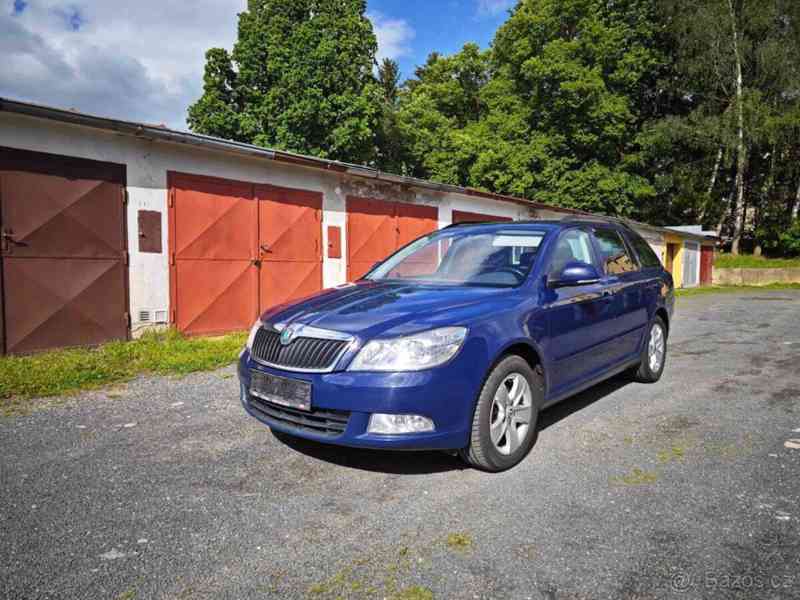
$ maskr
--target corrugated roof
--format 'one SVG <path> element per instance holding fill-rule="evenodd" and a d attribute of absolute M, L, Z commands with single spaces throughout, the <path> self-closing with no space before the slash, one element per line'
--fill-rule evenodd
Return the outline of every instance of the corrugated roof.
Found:
<path fill-rule="evenodd" d="M 527 199 L 484 191 L 472 188 L 439 183 L 417 178 L 387 173 L 373 167 L 303 155 L 195 133 L 170 129 L 164 126 L 97 116 L 76 111 L 0 97 L 0 111 L 30 116 L 59 122 L 84 126 L 152 140 L 193 146 L 329 171 L 411 187 L 453 193 L 514 203 L 536 209 L 548 210 L 571 215 L 598 216 L 591 213 L 537 202 Z M 679 232 L 626 219 L 618 219 L 632 225 L 665 232 L 682 234 L 686 237 L 706 240 L 708 237 L 685 232 Z"/>

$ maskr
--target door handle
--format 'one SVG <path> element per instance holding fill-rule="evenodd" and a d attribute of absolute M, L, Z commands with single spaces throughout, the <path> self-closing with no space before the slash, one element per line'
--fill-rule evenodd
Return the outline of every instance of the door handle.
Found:
<path fill-rule="evenodd" d="M 12 230 L 2 231 L 2 237 L 0 237 L 0 248 L 3 251 L 10 251 L 10 244 L 14 244 L 16 245 L 19 243 L 14 239 Z"/>
<path fill-rule="evenodd" d="M 271 253 L 272 251 L 269 246 L 270 245 L 264 244 L 263 244 L 259 246 L 260 250 L 264 253 Z"/>

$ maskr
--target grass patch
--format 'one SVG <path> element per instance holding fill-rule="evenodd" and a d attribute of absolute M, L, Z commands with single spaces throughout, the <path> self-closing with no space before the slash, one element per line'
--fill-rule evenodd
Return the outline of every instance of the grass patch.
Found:
<path fill-rule="evenodd" d="M 725 253 L 721 253 L 715 258 L 714 268 L 743 268 L 754 269 L 777 268 L 787 268 L 800 267 L 800 257 L 796 258 L 768 258 L 763 256 L 747 255 L 734 255 Z"/>
<path fill-rule="evenodd" d="M 64 349 L 25 356 L 0 357 L 0 412 L 18 405 L 20 399 L 58 395 L 94 388 L 126 380 L 141 374 L 186 374 L 197 371 L 214 369 L 234 362 L 246 339 L 246 333 L 237 333 L 219 337 L 187 338 L 172 330 L 164 332 L 149 332 L 137 340 L 126 342 L 112 342 L 93 348 Z"/>
<path fill-rule="evenodd" d="M 419 586 L 410 586 L 391 596 L 391 600 L 434 600 L 434 595 L 430 589 Z"/>
<path fill-rule="evenodd" d="M 610 479 L 613 483 L 632 486 L 653 484 L 657 481 L 658 475 L 654 472 L 647 471 L 637 468 L 633 468 L 630 472 L 624 475 Z"/>
<path fill-rule="evenodd" d="M 685 297 L 710 294 L 715 293 L 728 293 L 755 292 L 767 290 L 796 290 L 800 289 L 800 283 L 773 283 L 760 286 L 704 286 L 700 287 L 676 289 L 674 294 L 678 297 Z"/>
<path fill-rule="evenodd" d="M 458 551 L 465 551 L 470 549 L 473 543 L 470 535 L 466 533 L 452 533 L 447 536 L 446 544 L 450 549 Z"/>

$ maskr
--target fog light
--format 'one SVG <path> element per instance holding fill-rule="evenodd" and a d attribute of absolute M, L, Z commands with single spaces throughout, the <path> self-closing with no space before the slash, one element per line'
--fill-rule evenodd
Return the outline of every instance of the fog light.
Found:
<path fill-rule="evenodd" d="M 376 413 L 371 415 L 368 427 L 368 433 L 381 434 L 398 434 L 428 432 L 435 430 L 433 421 L 429 418 L 418 415 L 402 414 L 384 414 Z"/>

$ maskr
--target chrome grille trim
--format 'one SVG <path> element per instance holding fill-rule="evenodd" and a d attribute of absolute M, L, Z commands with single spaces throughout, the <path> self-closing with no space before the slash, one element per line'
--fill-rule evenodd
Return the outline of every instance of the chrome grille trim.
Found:
<path fill-rule="evenodd" d="M 252 359 L 260 364 L 278 369 L 296 372 L 315 373 L 323 373 L 332 372 L 342 355 L 355 341 L 354 337 L 343 333 L 307 326 L 292 325 L 293 336 L 288 344 L 281 343 L 281 334 L 286 326 L 272 326 L 266 323 L 256 334 L 251 351 Z"/>

